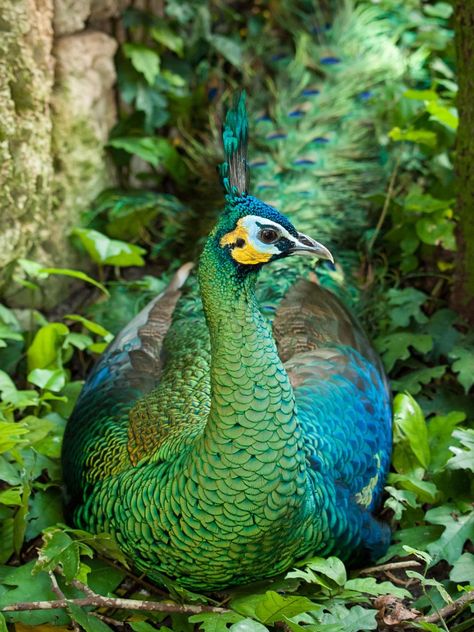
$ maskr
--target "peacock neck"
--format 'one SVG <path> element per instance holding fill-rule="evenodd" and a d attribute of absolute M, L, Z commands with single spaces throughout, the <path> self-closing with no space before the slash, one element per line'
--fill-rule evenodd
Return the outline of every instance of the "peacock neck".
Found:
<path fill-rule="evenodd" d="M 211 478 L 218 477 L 220 490 L 230 504 L 236 502 L 236 494 L 240 494 L 243 502 L 241 509 L 247 508 L 253 528 L 265 529 L 272 521 L 289 518 L 296 506 L 302 507 L 306 483 L 301 430 L 297 421 L 294 394 L 286 372 L 279 358 L 271 330 L 258 309 L 254 291 L 257 274 L 253 272 L 242 275 L 225 254 L 218 252 L 219 246 L 209 240 L 200 261 L 199 278 L 203 303 L 211 338 L 211 407 L 205 430 L 196 455 Z"/>

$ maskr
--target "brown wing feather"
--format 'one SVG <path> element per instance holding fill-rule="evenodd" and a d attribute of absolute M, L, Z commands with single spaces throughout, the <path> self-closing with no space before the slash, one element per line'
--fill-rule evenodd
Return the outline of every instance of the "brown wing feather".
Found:
<path fill-rule="evenodd" d="M 280 304 L 275 317 L 273 327 L 278 350 L 282 361 L 286 362 L 301 353 L 342 345 L 354 348 L 379 369 L 380 373 L 384 375 L 383 368 L 380 360 L 360 325 L 334 294 L 314 282 L 301 278 L 288 292 Z"/>

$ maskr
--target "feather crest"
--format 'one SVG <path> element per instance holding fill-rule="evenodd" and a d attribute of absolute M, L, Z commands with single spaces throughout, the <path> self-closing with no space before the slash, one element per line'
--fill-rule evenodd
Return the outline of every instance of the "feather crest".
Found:
<path fill-rule="evenodd" d="M 244 91 L 235 97 L 233 105 L 227 112 L 222 134 L 225 161 L 220 166 L 220 174 L 223 185 L 227 194 L 234 196 L 245 195 L 248 191 L 248 168 L 247 157 L 248 135 L 248 120 L 246 106 L 246 96 Z"/>

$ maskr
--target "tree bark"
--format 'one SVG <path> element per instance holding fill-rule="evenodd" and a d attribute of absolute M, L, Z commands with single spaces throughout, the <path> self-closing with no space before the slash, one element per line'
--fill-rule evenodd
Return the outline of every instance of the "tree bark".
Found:
<path fill-rule="evenodd" d="M 474 325 L 474 0 L 455 0 L 455 11 L 456 49 L 459 82 L 458 107 L 460 119 L 458 133 L 455 164 L 457 180 L 457 212 L 459 220 L 457 232 L 458 253 L 452 298 L 453 305 L 470 323 Z"/>

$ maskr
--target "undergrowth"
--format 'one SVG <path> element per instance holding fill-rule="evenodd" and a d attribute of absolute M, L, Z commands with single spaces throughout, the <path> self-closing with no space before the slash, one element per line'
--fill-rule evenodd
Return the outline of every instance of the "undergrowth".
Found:
<path fill-rule="evenodd" d="M 190 632 L 197 626 L 205 632 L 264 632 L 271 629 L 299 632 L 347 632 L 391 628 L 464 631 L 474 628 L 474 618 L 467 603 L 448 608 L 474 588 L 474 513 L 472 505 L 474 462 L 474 401 L 469 397 L 474 381 L 474 336 L 448 304 L 456 247 L 452 156 L 457 123 L 449 4 L 381 1 L 399 30 L 398 37 L 415 61 L 406 86 L 380 100 L 381 132 L 381 142 L 392 157 L 389 189 L 372 198 L 381 216 L 375 229 L 368 232 L 362 245 L 360 283 L 367 289 L 363 317 L 383 358 L 394 392 L 394 454 L 382 516 L 393 527 L 393 543 L 378 567 L 348 572 L 337 557 L 308 559 L 279 579 L 209 596 L 188 592 L 169 580 L 164 591 L 135 575 L 107 535 L 95 536 L 67 527 L 62 504 L 59 458 L 62 433 L 88 369 L 124 323 L 167 284 L 169 272 L 160 272 L 172 257 L 174 269 L 184 257 L 186 228 L 194 214 L 183 190 L 191 175 L 183 146 L 195 127 L 206 127 L 208 110 L 225 82 L 237 80 L 244 62 L 246 29 L 257 31 L 267 9 L 257 9 L 245 27 L 236 8 L 197 2 L 166 2 L 166 21 L 134 9 L 128 9 L 122 19 L 127 36 L 117 57 L 123 116 L 111 136 L 110 147 L 120 173 L 121 188 L 104 192 L 73 233 L 75 243 L 96 264 L 96 275 L 59 268 L 45 268 L 29 260 L 18 261 L 16 280 L 33 294 L 47 290 L 49 276 L 69 276 L 88 289 L 86 301 L 72 299 L 49 315 L 31 308 L 0 307 L 0 564 L 0 608 L 20 602 L 89 598 L 89 606 L 69 601 L 64 609 L 4 613 L 6 622 L 20 631 L 30 626 L 65 628 L 72 622 L 90 632 L 130 627 L 137 632 L 166 631 Z M 164 612 L 132 609 L 125 604 L 94 609 L 90 590 L 104 596 L 161 602 Z"/>

